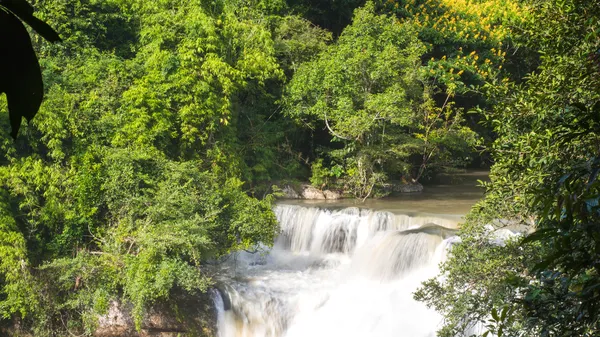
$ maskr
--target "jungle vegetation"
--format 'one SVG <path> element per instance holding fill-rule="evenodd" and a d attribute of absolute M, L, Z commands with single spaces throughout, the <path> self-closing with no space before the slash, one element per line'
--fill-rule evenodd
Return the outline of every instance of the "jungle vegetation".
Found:
<path fill-rule="evenodd" d="M 169 301 L 174 291 L 203 292 L 213 283 L 204 263 L 241 249 L 271 244 L 279 229 L 271 209 L 277 184 L 308 181 L 319 188 L 338 189 L 352 197 L 384 196 L 390 183 L 423 181 L 444 173 L 486 162 L 492 168 L 485 198 L 472 210 L 438 278 L 427 281 L 415 296 L 444 314 L 440 336 L 468 335 L 474 331 L 501 336 L 597 336 L 600 332 L 600 215 L 598 174 L 600 170 L 600 8 L 591 0 L 346 0 L 338 1 L 288 0 L 32 0 L 34 20 L 18 14 L 22 0 L 0 0 L 1 85 L 0 120 L 0 329 L 17 321 L 34 336 L 90 335 L 113 299 L 131 303 L 137 324 L 156 301 Z M 12 36 L 15 25 L 30 31 L 29 64 L 35 66 L 26 77 L 15 76 L 16 45 L 29 46 L 29 41 Z M 15 84 L 35 85 L 42 104 L 27 100 L 15 109 Z M 526 228 L 525 233 L 497 246 L 492 239 L 498 228 Z M 31 121 L 19 127 L 21 115 Z"/>

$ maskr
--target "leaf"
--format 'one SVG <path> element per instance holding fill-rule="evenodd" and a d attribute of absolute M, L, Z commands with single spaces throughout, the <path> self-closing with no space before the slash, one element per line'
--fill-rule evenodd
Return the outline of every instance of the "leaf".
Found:
<path fill-rule="evenodd" d="M 501 321 L 504 322 L 507 316 L 509 306 L 508 308 L 508 306 L 504 306 L 504 307 L 501 313 Z"/>
<path fill-rule="evenodd" d="M 558 259 L 562 257 L 563 253 L 562 252 L 558 252 L 549 256 L 545 259 L 535 265 L 532 269 L 533 271 L 537 271 L 538 272 L 546 269 Z"/>
<path fill-rule="evenodd" d="M 497 308 L 493 308 L 491 313 L 493 318 L 494 318 L 494 320 L 498 322 L 500 321 L 497 310 L 495 309 Z"/>
<path fill-rule="evenodd" d="M 43 97 L 43 84 L 40 67 L 28 33 L 22 23 L 13 15 L 5 11 L 0 11 L 0 71 L 2 75 L 0 79 L 0 92 L 6 93 L 10 120 L 12 129 L 11 136 L 16 139 L 23 116 L 30 121 L 38 111 Z"/>
<path fill-rule="evenodd" d="M 26 0 L 0 0 L 0 5 L 5 7 L 11 12 L 30 26 L 38 34 L 50 42 L 59 42 L 61 40 L 57 32 L 46 23 L 39 19 L 33 16 L 33 8 Z"/>
<path fill-rule="evenodd" d="M 531 243 L 529 242 L 539 241 L 553 237 L 558 235 L 558 229 L 556 228 L 546 228 L 544 229 L 540 229 L 531 234 L 526 236 L 521 242 L 522 244 Z"/>

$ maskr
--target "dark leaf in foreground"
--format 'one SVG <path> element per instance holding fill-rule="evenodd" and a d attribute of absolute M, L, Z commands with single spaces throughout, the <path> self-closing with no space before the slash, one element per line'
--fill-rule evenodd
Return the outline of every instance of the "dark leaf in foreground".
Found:
<path fill-rule="evenodd" d="M 39 19 L 33 16 L 33 8 L 26 0 L 0 0 L 0 5 L 4 7 L 30 26 L 38 34 L 50 42 L 59 42 L 61 40 L 57 32 L 46 23 Z"/>
<path fill-rule="evenodd" d="M 13 15 L 0 10 L 0 91 L 6 94 L 11 125 L 11 137 L 16 138 L 23 116 L 29 121 L 35 116 L 41 104 L 43 96 L 43 85 L 40 67 L 27 31 L 21 22 Z"/>
<path fill-rule="evenodd" d="M 25 27 L 16 15 L 29 25 L 44 38 L 52 42 L 60 40 L 58 34 L 47 24 L 33 16 L 33 9 L 26 1 L 16 0 L 0 0 L 0 93 L 5 93 L 7 98 L 12 137 L 16 139 L 23 117 L 30 121 L 38 111 L 43 98 L 43 82 L 40 67 L 28 33 Z"/>

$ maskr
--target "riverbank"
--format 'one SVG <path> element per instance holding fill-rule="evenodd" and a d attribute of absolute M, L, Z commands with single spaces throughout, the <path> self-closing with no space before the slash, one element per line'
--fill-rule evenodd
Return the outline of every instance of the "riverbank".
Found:
<path fill-rule="evenodd" d="M 280 199 L 277 203 L 333 208 L 354 207 L 398 213 L 415 215 L 424 214 L 444 214 L 458 216 L 468 213 L 471 207 L 484 196 L 485 190 L 479 186 L 479 181 L 488 181 L 489 171 L 470 171 L 465 173 L 449 176 L 439 181 L 442 183 L 425 185 L 422 191 L 417 193 L 404 193 L 391 195 L 383 198 L 371 198 L 364 200 L 351 198 L 329 199 L 309 199 L 287 198 Z"/>

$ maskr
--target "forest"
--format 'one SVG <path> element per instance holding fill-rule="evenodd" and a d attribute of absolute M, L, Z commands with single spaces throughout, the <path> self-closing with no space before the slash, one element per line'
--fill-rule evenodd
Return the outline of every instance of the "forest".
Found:
<path fill-rule="evenodd" d="M 477 167 L 491 168 L 484 198 L 472 209 L 460 229 L 461 242 L 454 246 L 438 277 L 425 282 L 414 296 L 443 315 L 440 337 L 463 336 L 469 325 L 484 324 L 485 336 L 600 336 L 600 8 L 594 0 L 567 0 L 31 0 L 35 16 L 55 30 L 62 41 L 52 42 L 26 21 L 34 54 L 18 54 L 23 42 L 12 39 L 16 0 L 0 0 L 0 93 L 0 166 L 0 335 L 17 324 L 23 336 L 91 335 L 113 299 L 131 304 L 136 325 L 156 302 L 177 305 L 175 293 L 204 293 L 215 283 L 207 265 L 233 252 L 271 246 L 280 229 L 271 207 L 284 185 L 307 182 L 318 188 L 340 191 L 346 198 L 384 198 L 393 184 L 427 183 L 440 175 Z M 26 76 L 5 83 L 17 57 L 37 57 L 43 81 L 43 104 L 16 129 L 9 97 L 12 88 L 25 83 Z M 528 227 L 527 235 L 497 245 L 490 242 L 490 226 L 496 229 L 510 226 Z"/>

